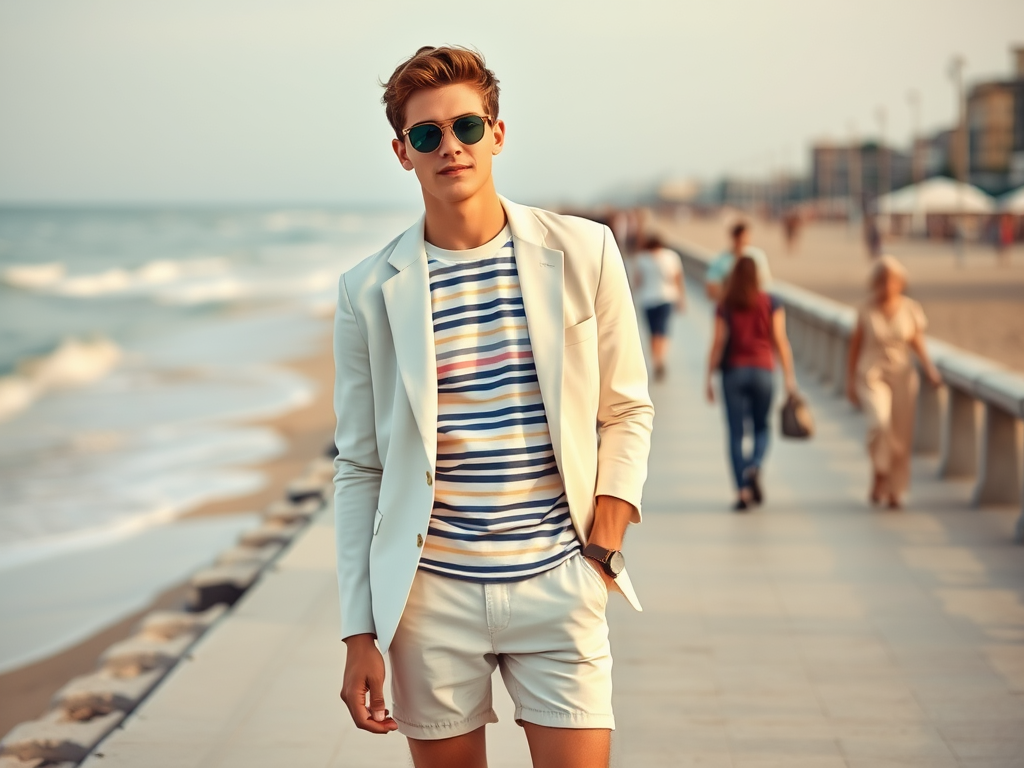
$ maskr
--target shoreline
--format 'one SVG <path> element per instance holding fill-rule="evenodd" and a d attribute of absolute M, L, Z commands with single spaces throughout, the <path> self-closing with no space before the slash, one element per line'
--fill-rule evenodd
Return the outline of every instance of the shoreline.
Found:
<path fill-rule="evenodd" d="M 260 511 L 271 503 L 282 498 L 287 484 L 301 475 L 311 460 L 322 454 L 333 434 L 334 420 L 332 401 L 334 368 L 330 329 L 328 325 L 314 355 L 281 363 L 310 381 L 313 387 L 313 396 L 309 403 L 277 416 L 243 423 L 272 429 L 284 438 L 288 447 L 280 456 L 250 467 L 262 474 L 265 480 L 263 488 L 248 494 L 211 500 L 179 516 L 176 520 L 192 520 Z M 140 618 L 154 610 L 181 608 L 188 592 L 186 583 L 169 586 L 144 608 L 126 617 L 57 653 L 0 674 L 0 737 L 21 722 L 37 717 L 46 710 L 52 696 L 72 678 L 93 671 L 99 656 L 109 645 L 131 636 Z"/>

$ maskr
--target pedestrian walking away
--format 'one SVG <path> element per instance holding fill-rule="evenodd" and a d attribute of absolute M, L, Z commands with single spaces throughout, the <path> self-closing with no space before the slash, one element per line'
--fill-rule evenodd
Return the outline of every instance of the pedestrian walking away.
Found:
<path fill-rule="evenodd" d="M 906 269 L 893 256 L 883 255 L 875 263 L 870 276 L 871 298 L 860 308 L 855 329 L 851 338 L 847 370 L 847 396 L 854 405 L 862 408 L 867 421 L 867 446 L 873 471 L 869 500 L 876 505 L 885 501 L 890 508 L 898 509 L 909 486 L 911 453 L 919 379 L 911 354 L 916 353 L 929 380 L 937 386 L 942 380 L 930 359 L 924 342 L 925 316 L 919 304 L 905 295 Z"/>
<path fill-rule="evenodd" d="M 406 736 L 415 768 L 487 768 L 485 726 L 497 720 L 491 705 L 491 674 L 499 667 L 537 768 L 600 768 L 608 766 L 613 716 L 610 643 L 605 612 L 610 593 L 619 593 L 639 611 L 622 550 L 627 525 L 639 522 L 653 416 L 639 331 L 622 256 L 607 226 L 514 203 L 496 194 L 491 162 L 505 147 L 505 123 L 499 118 L 498 81 L 477 52 L 461 47 L 424 47 L 397 68 L 385 85 L 384 101 L 397 159 L 420 183 L 426 213 L 415 225 L 340 278 L 334 333 L 336 434 L 335 517 L 342 632 L 347 651 L 341 696 L 356 726 L 377 735 L 397 730 Z M 391 707 L 384 694 L 386 652 L 390 658 Z"/>
<path fill-rule="evenodd" d="M 749 228 L 745 222 L 739 222 L 730 229 L 730 248 L 717 255 L 710 263 L 705 274 L 705 290 L 708 297 L 716 303 L 721 299 L 726 283 L 737 260 L 744 256 L 750 257 L 757 265 L 759 282 L 762 289 L 767 291 L 770 286 L 772 278 L 768 263 L 767 255 L 761 249 L 751 246 Z"/>
<path fill-rule="evenodd" d="M 734 510 L 745 511 L 752 504 L 762 504 L 764 499 L 761 471 L 770 440 L 769 418 L 774 389 L 773 379 L 776 357 L 781 365 L 787 392 L 795 396 L 797 388 L 790 344 L 786 334 L 784 309 L 778 301 L 760 288 L 757 265 L 751 257 L 743 257 L 737 261 L 716 314 L 713 339 L 708 360 L 705 386 L 708 402 L 715 402 L 713 378 L 717 371 L 721 373 L 721 387 L 727 423 L 729 455 L 737 497 Z M 743 447 L 749 419 L 753 440 L 752 452 L 748 455 Z"/>
<path fill-rule="evenodd" d="M 651 357 L 655 381 L 663 379 L 666 371 L 665 363 L 668 347 L 670 318 L 673 310 L 685 311 L 685 285 L 681 259 L 678 253 L 666 247 L 657 236 L 647 238 L 644 249 L 636 253 L 633 258 L 632 280 L 636 301 L 645 314 L 650 333 Z"/>

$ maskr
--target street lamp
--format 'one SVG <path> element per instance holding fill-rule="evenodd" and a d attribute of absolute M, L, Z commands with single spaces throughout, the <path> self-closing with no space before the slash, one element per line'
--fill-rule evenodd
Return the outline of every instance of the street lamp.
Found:
<path fill-rule="evenodd" d="M 970 181 L 970 171 L 969 132 L 966 96 L 963 81 L 963 72 L 965 64 L 964 56 L 957 55 L 951 60 L 950 75 L 955 87 L 959 113 L 959 139 L 958 146 L 953 151 L 960 148 L 960 162 L 958 163 L 957 174 L 960 184 L 957 195 L 958 205 L 955 232 L 955 252 L 958 265 L 962 267 L 964 258 L 964 225 L 963 218 L 965 185 Z"/>

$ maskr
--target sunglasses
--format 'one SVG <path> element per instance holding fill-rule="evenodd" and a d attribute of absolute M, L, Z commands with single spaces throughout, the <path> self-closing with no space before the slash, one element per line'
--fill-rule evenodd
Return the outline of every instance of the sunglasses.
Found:
<path fill-rule="evenodd" d="M 457 140 L 466 145 L 472 145 L 477 143 L 483 138 L 485 125 L 490 120 L 490 116 L 464 115 L 442 123 L 420 123 L 402 131 L 403 138 L 407 136 L 413 149 L 421 153 L 431 153 L 439 147 L 443 138 L 445 128 L 450 127 Z"/>

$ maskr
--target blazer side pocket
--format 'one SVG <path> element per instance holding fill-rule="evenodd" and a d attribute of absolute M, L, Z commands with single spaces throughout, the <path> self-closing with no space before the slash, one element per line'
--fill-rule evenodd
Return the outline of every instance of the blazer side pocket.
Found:
<path fill-rule="evenodd" d="M 592 316 L 583 321 L 564 329 L 564 346 L 568 347 L 590 339 L 596 334 L 597 326 L 596 316 Z"/>

